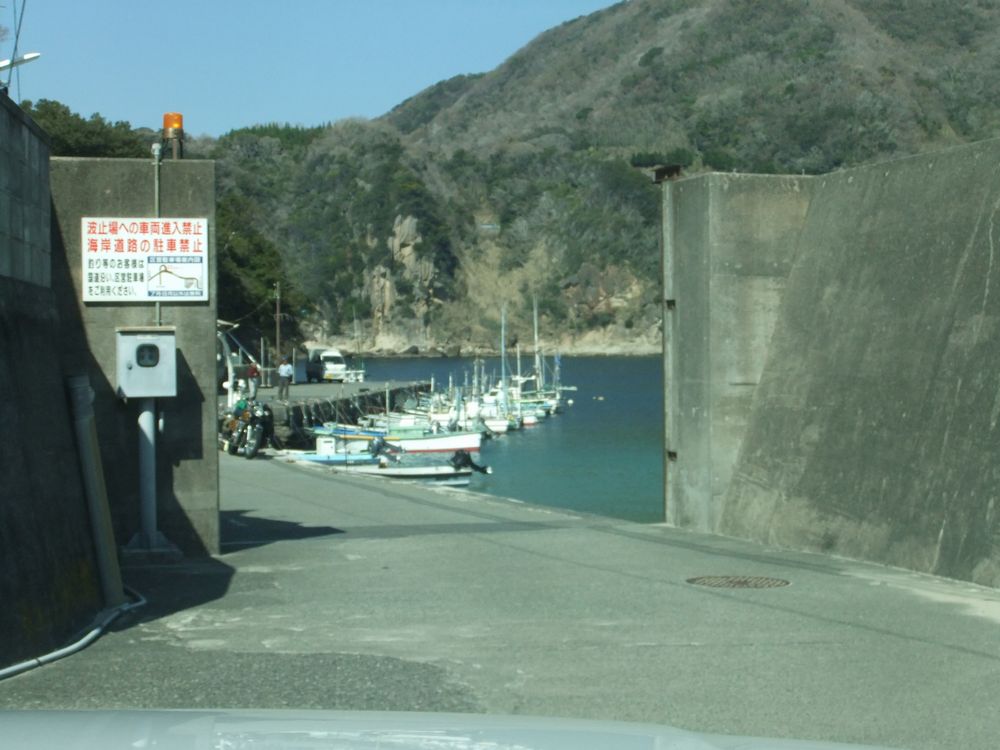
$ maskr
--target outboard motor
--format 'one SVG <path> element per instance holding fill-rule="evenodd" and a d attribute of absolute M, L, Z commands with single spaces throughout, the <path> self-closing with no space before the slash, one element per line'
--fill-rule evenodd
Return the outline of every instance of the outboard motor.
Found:
<path fill-rule="evenodd" d="M 470 468 L 475 471 L 485 474 L 492 474 L 491 467 L 476 464 L 469 453 L 463 449 L 459 449 L 453 455 L 450 460 L 451 465 L 456 469 Z"/>
<path fill-rule="evenodd" d="M 374 456 L 378 456 L 386 450 L 387 446 L 383 437 L 377 436 L 370 441 L 368 447 L 369 452 Z"/>

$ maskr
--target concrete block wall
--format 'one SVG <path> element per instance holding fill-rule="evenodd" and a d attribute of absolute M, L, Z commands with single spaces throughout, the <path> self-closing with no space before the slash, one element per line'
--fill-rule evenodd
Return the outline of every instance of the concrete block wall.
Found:
<path fill-rule="evenodd" d="M 666 337 L 664 350 L 668 440 L 677 458 L 667 466 L 666 515 L 668 523 L 701 531 L 717 531 L 733 469 L 745 435 L 754 392 L 764 365 L 787 278 L 799 250 L 798 238 L 810 203 L 812 177 L 709 174 L 665 184 L 664 267 L 671 277 L 663 283 L 675 305 L 665 312 Z"/>
<path fill-rule="evenodd" d="M 53 284 L 65 321 L 58 343 L 66 371 L 88 373 L 96 392 L 94 405 L 116 536 L 119 544 L 126 545 L 139 527 L 137 402 L 124 402 L 115 396 L 115 327 L 154 324 L 155 312 L 153 303 L 82 303 L 81 218 L 85 216 L 151 217 L 156 214 L 153 160 L 53 158 L 51 164 L 54 257 Z M 189 556 L 218 553 L 218 462 L 216 396 L 216 312 L 214 234 L 215 221 L 214 162 L 193 160 L 166 161 L 161 164 L 160 209 L 163 217 L 207 217 L 209 221 L 209 302 L 173 302 L 161 304 L 161 324 L 176 327 L 178 362 L 178 396 L 157 400 L 158 414 L 163 416 L 164 431 L 157 435 L 158 528 Z"/>
<path fill-rule="evenodd" d="M 50 287 L 48 144 L 45 134 L 4 95 L 0 93 L 0 395 L 0 643 L 0 667 L 46 653 L 60 646 L 88 624 L 103 606 L 65 381 L 57 343 L 62 325 L 55 294 Z"/>
<path fill-rule="evenodd" d="M 796 263 L 789 278 L 719 529 L 725 533 L 792 547 L 826 551 L 1000 587 L 1000 336 L 1000 140 L 986 142 L 817 177 Z"/>
<path fill-rule="evenodd" d="M 50 208 L 48 188 L 49 154 L 46 137 L 39 127 L 22 113 L 5 94 L 0 95 L 0 161 L 3 165 L 0 175 L 0 276 L 28 282 L 43 287 L 49 287 L 51 265 L 49 241 Z"/>

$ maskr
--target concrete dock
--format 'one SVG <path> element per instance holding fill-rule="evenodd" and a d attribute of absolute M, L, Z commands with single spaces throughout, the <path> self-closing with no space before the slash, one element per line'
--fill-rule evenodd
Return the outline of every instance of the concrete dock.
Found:
<path fill-rule="evenodd" d="M 150 600 L 147 606 L 120 619 L 106 635 L 78 654 L 0 683 L 0 708 L 189 707 L 284 707 L 475 712 L 594 718 L 661 723 L 701 731 L 924 748 L 995 748 L 1000 732 L 996 690 L 1000 680 L 1000 591 L 841 559 L 779 551 L 729 539 L 576 514 L 453 490 L 391 483 L 387 480 L 339 477 L 265 456 L 251 461 L 223 455 L 221 459 L 223 554 L 206 560 L 125 568 L 126 581 Z M 765 589 L 713 588 L 687 582 L 699 576 L 738 576 L 785 580 L 789 585 Z"/>
<path fill-rule="evenodd" d="M 277 386 L 261 387 L 256 398 L 272 410 L 276 437 L 279 445 L 287 447 L 311 447 L 313 438 L 306 428 L 313 422 L 334 421 L 354 422 L 359 413 L 381 412 L 385 407 L 387 397 L 393 407 L 416 392 L 429 390 L 430 381 L 367 381 L 343 383 L 297 383 L 290 386 L 287 400 L 278 400 Z M 226 408 L 228 394 L 218 394 L 217 405 L 220 415 Z"/>

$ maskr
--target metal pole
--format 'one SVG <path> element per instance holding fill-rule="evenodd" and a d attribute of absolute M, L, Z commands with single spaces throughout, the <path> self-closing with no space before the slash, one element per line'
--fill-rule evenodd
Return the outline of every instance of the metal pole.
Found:
<path fill-rule="evenodd" d="M 281 319 L 281 297 L 280 282 L 275 282 L 276 308 L 275 318 L 276 340 L 276 345 L 277 361 L 280 361 L 281 355 L 280 321 Z"/>
<path fill-rule="evenodd" d="M 139 429 L 139 479 L 141 547 L 152 550 L 156 545 L 156 509 L 157 505 L 155 459 L 155 399 L 148 398 L 140 400 Z M 159 219 L 161 211 L 160 183 L 161 179 L 161 144 L 153 144 L 154 162 L 154 216 Z M 157 326 L 162 325 L 162 314 L 160 302 L 155 303 L 155 321 Z"/>
<path fill-rule="evenodd" d="M 265 342 L 263 336 L 260 337 L 260 346 L 259 350 L 260 356 L 260 385 L 267 385 L 265 373 L 267 372 L 266 367 L 266 359 Z"/>
<path fill-rule="evenodd" d="M 161 154 L 162 148 L 160 143 L 153 143 L 152 150 L 154 161 L 154 217 L 159 219 L 161 210 L 160 187 L 161 178 L 160 171 Z M 155 321 L 158 326 L 162 324 L 161 319 L 161 311 L 160 302 L 156 301 L 154 306 L 155 308 Z"/>
<path fill-rule="evenodd" d="M 154 549 L 158 538 L 156 525 L 157 517 L 155 448 L 155 399 L 145 398 L 140 401 L 140 413 L 138 418 L 139 434 L 138 450 L 139 457 L 140 526 L 142 538 L 142 546 L 147 549 Z"/>

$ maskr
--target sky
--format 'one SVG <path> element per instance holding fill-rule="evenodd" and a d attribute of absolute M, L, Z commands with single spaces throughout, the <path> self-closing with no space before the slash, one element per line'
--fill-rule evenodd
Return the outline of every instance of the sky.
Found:
<path fill-rule="evenodd" d="M 239 127 L 274 122 L 313 126 L 349 117 L 375 118 L 429 86 L 454 75 L 490 71 L 546 29 L 614 4 L 613 0 L 270 0 L 0 0 L 0 23 L 11 31 L 0 44 L 0 59 L 12 56 L 16 13 L 24 12 L 17 53 L 40 52 L 42 57 L 14 70 L 9 93 L 15 101 L 55 99 L 86 118 L 96 112 L 111 121 L 126 120 L 134 127 L 161 127 L 163 112 L 182 112 L 187 134 L 218 136 Z"/>

